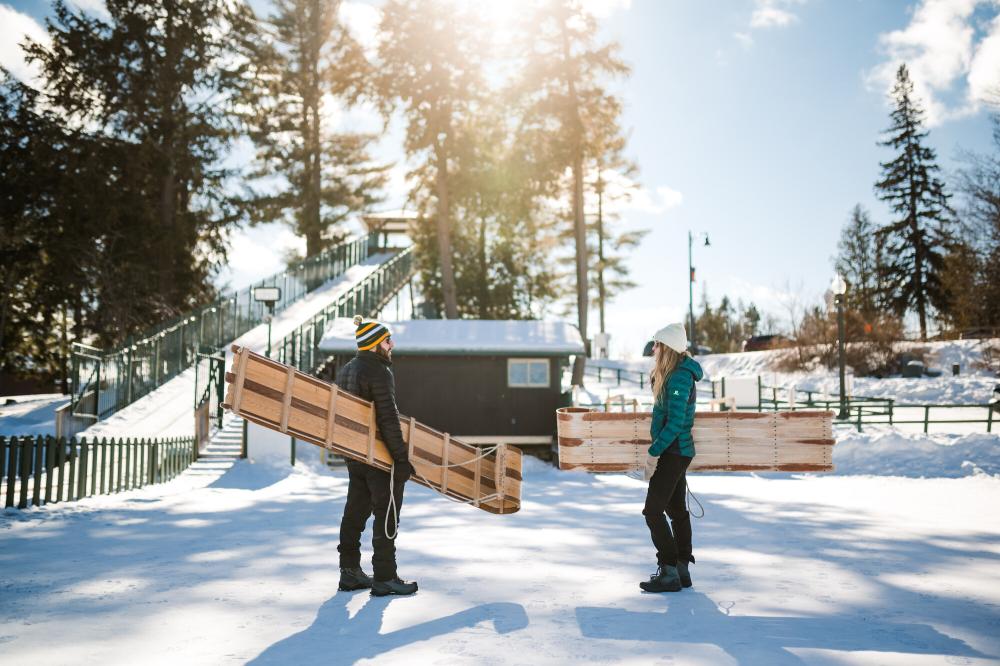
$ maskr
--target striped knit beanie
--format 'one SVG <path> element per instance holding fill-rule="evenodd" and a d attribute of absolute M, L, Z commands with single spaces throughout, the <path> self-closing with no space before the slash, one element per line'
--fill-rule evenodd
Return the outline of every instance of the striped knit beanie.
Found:
<path fill-rule="evenodd" d="M 383 341 L 390 336 L 390 332 L 388 328 L 382 324 L 376 321 L 365 321 L 361 315 L 355 315 L 353 321 L 356 327 L 356 332 L 355 334 L 357 346 L 360 351 L 369 351 L 374 349 Z"/>

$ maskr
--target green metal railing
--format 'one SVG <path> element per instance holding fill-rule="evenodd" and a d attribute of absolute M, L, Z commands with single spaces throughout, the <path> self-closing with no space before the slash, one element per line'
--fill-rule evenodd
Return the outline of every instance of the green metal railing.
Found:
<path fill-rule="evenodd" d="M 995 416 L 995 406 L 988 404 L 961 404 L 949 403 L 921 404 L 899 403 L 891 398 L 880 398 L 860 396 L 847 396 L 843 405 L 849 418 L 835 422 L 850 425 L 861 432 L 864 425 L 922 425 L 925 434 L 933 424 L 984 424 L 987 432 L 991 432 Z M 817 391 L 796 391 L 796 395 L 805 394 L 806 398 L 803 402 L 790 395 L 791 389 L 759 385 L 760 405 L 759 410 L 772 409 L 776 411 L 780 409 L 798 410 L 807 409 L 821 409 L 839 412 L 841 403 L 839 397 L 827 395 Z M 981 413 L 980 418 L 931 418 L 932 412 L 959 409 Z M 916 412 L 920 418 L 906 418 Z M 787 394 L 785 400 L 780 397 L 782 390 Z"/>
<path fill-rule="evenodd" d="M 116 493 L 170 480 L 178 475 L 197 459 L 198 452 L 194 438 L 152 439 L 71 439 L 47 437 L 0 437 L 0 495 L 6 507 L 24 508 L 59 502 L 72 501 L 95 495 Z"/>
<path fill-rule="evenodd" d="M 279 361 L 293 366 L 305 372 L 312 372 L 322 364 L 329 355 L 317 348 L 323 336 L 328 322 L 339 317 L 348 317 L 358 314 L 374 317 L 407 282 L 413 274 L 413 248 L 405 248 L 308 321 L 273 345 L 272 357 Z"/>
<path fill-rule="evenodd" d="M 102 419 L 107 417 L 157 388 L 190 367 L 195 361 L 197 351 L 205 347 L 218 349 L 260 324 L 268 313 L 265 305 L 254 301 L 252 291 L 255 287 L 272 286 L 281 287 L 281 298 L 275 305 L 274 311 L 279 312 L 305 295 L 368 257 L 370 236 L 350 239 L 296 265 L 202 308 L 167 322 L 129 342 L 120 348 L 108 352 L 74 342 L 72 360 L 72 411 L 74 415 Z"/>

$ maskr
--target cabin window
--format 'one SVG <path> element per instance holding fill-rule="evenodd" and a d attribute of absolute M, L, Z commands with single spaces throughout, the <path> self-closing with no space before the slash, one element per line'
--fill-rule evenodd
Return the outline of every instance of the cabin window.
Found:
<path fill-rule="evenodd" d="M 508 387 L 548 388 L 550 384 L 549 371 L 549 361 L 545 359 L 508 359 Z"/>

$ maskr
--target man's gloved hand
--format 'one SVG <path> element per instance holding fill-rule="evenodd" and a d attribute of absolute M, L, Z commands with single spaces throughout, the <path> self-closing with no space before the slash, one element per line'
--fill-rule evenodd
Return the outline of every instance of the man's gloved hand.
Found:
<path fill-rule="evenodd" d="M 403 460 L 401 461 L 394 461 L 394 470 L 393 472 L 396 483 L 403 483 L 409 479 L 416 470 L 408 460 Z"/>
<path fill-rule="evenodd" d="M 656 469 L 658 462 L 658 458 L 647 454 L 647 458 L 645 464 L 643 477 L 645 481 L 649 481 L 653 475 Z"/>

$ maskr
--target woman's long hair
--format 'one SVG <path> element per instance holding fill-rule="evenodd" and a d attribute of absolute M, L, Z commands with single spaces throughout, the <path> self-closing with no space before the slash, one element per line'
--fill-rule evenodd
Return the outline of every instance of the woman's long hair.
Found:
<path fill-rule="evenodd" d="M 655 400 L 658 400 L 666 383 L 666 379 L 675 369 L 687 352 L 680 353 L 669 347 L 657 341 L 654 346 L 654 367 L 651 373 L 650 380 L 650 384 Z"/>

